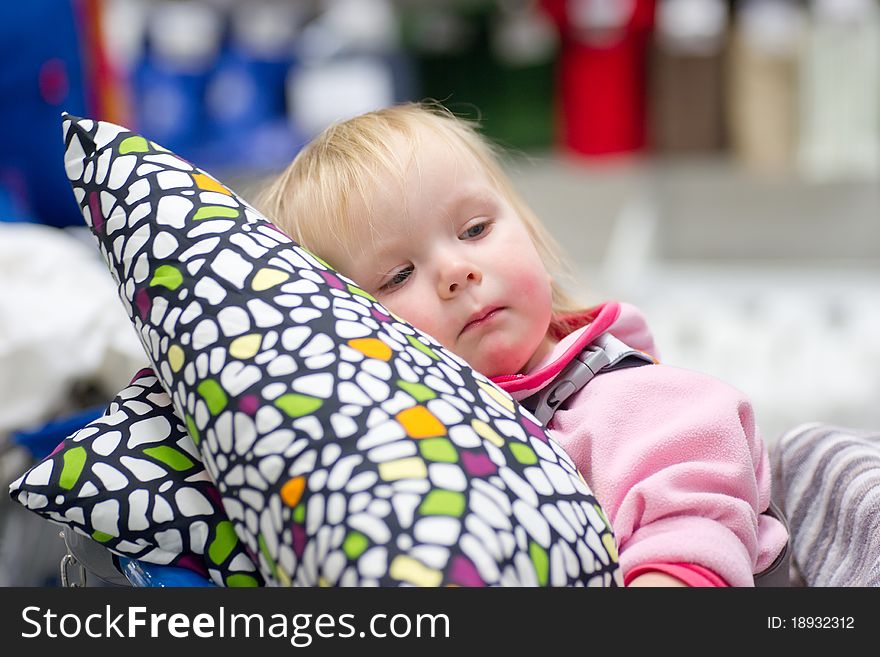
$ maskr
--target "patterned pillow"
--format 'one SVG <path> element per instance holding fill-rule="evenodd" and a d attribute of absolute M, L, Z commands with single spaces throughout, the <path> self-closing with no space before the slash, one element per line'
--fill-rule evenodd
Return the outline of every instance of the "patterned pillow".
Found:
<path fill-rule="evenodd" d="M 204 468 L 198 450 L 173 412 L 170 399 L 151 370 L 143 370 L 111 403 L 104 415 L 64 440 L 52 453 L 10 485 L 11 495 L 29 509 L 54 522 L 68 526 L 98 542 L 116 554 L 152 563 L 189 568 L 211 579 L 215 584 L 227 586 L 261 586 L 262 579 L 237 537 L 220 503 L 220 495 Z"/>
<path fill-rule="evenodd" d="M 125 306 L 175 410 L 199 448 L 238 537 L 258 558 L 258 568 L 269 585 L 614 585 L 620 581 L 613 535 L 599 506 L 565 452 L 510 397 L 433 340 L 391 314 L 372 297 L 291 240 L 215 179 L 141 136 L 111 124 L 65 116 L 66 169 L 85 219 L 98 241 Z"/>

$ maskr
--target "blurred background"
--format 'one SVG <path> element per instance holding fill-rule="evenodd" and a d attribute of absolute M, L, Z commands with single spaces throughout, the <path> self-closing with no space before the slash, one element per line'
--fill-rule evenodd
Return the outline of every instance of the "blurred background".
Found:
<path fill-rule="evenodd" d="M 665 362 L 704 371 L 730 382 L 751 397 L 767 442 L 803 421 L 819 421 L 880 429 L 880 0 L 31 0 L 0 7 L 0 440 L 0 482 L 3 488 L 70 432 L 99 413 L 146 359 L 85 229 L 63 172 L 60 111 L 121 123 L 176 152 L 249 198 L 313 136 L 334 121 L 403 100 L 437 99 L 458 114 L 479 120 L 485 133 L 509 152 L 506 163 L 515 183 L 568 252 L 588 302 L 615 298 L 638 304 L 648 317 Z M 54 527 L 13 504 L 4 493 L 0 502 L 0 585 L 57 584 L 57 561 L 64 549 Z"/>

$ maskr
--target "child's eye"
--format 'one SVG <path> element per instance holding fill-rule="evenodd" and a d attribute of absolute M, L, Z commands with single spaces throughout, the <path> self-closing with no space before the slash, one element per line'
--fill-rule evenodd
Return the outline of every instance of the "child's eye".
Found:
<path fill-rule="evenodd" d="M 380 290 L 385 291 L 393 290 L 406 282 L 406 281 L 413 272 L 413 266 L 408 266 L 394 273 L 389 280 L 380 287 Z"/>
<path fill-rule="evenodd" d="M 468 227 L 460 236 L 460 239 L 472 239 L 479 237 L 487 231 L 489 227 L 489 221 L 484 221 Z"/>

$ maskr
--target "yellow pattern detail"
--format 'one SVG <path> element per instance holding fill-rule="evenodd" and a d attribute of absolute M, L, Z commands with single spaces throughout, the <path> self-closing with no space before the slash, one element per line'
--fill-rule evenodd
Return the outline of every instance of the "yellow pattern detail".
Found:
<path fill-rule="evenodd" d="M 489 425 L 482 421 L 475 418 L 471 423 L 471 426 L 478 435 L 487 440 L 497 447 L 503 447 L 505 440 L 495 432 Z"/>
<path fill-rule="evenodd" d="M 244 360 L 251 358 L 257 353 L 260 347 L 262 338 L 259 334 L 249 334 L 240 337 L 233 340 L 229 347 L 229 354 L 234 358 Z"/>
<path fill-rule="evenodd" d="M 288 280 L 291 276 L 287 273 L 276 269 L 266 267 L 259 270 L 253 278 L 251 286 L 254 291 L 263 291 Z"/>
<path fill-rule="evenodd" d="M 423 460 L 419 457 L 410 457 L 391 461 L 380 463 L 378 468 L 381 479 L 385 481 L 393 481 L 403 479 L 410 479 L 423 478 L 427 477 L 427 469 Z"/>
<path fill-rule="evenodd" d="M 390 565 L 389 573 L 392 578 L 418 586 L 425 587 L 438 587 L 442 582 L 442 573 L 438 570 L 429 568 L 413 558 L 405 555 L 398 555 L 392 561 Z"/>
<path fill-rule="evenodd" d="M 183 366 L 185 359 L 184 351 L 180 346 L 175 344 L 170 347 L 167 354 L 169 364 L 173 372 L 179 372 Z"/>
<path fill-rule="evenodd" d="M 493 385 L 492 385 L 479 381 L 476 383 L 495 401 L 504 408 L 513 413 L 514 407 L 512 399 L 510 398 Z"/>
<path fill-rule="evenodd" d="M 276 577 L 283 587 L 290 587 L 292 584 L 291 577 L 279 566 L 276 567 L 275 572 Z"/>
<path fill-rule="evenodd" d="M 602 541 L 613 563 L 618 563 L 618 553 L 616 543 L 612 534 L 606 532 L 602 536 Z"/>

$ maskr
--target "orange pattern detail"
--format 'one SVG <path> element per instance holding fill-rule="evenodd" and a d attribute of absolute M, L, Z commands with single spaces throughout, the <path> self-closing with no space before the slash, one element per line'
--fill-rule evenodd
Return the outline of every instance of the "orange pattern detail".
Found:
<path fill-rule="evenodd" d="M 428 409 L 423 406 L 419 405 L 400 412 L 396 417 L 397 421 L 402 425 L 409 436 L 414 439 L 441 436 L 446 435 L 447 431 L 445 425 L 438 420 Z"/>
<path fill-rule="evenodd" d="M 231 192 L 223 185 L 205 174 L 195 173 L 192 176 L 197 186 L 201 189 L 218 192 L 231 196 Z"/>
<path fill-rule="evenodd" d="M 380 340 L 375 338 L 362 338 L 350 340 L 348 344 L 351 348 L 355 349 L 369 358 L 374 358 L 385 361 L 389 361 L 392 355 L 392 350 L 387 344 Z"/>
<path fill-rule="evenodd" d="M 301 499 L 306 485 L 306 477 L 300 476 L 286 482 L 281 489 L 280 494 L 285 504 L 291 507 L 295 507 Z"/>

